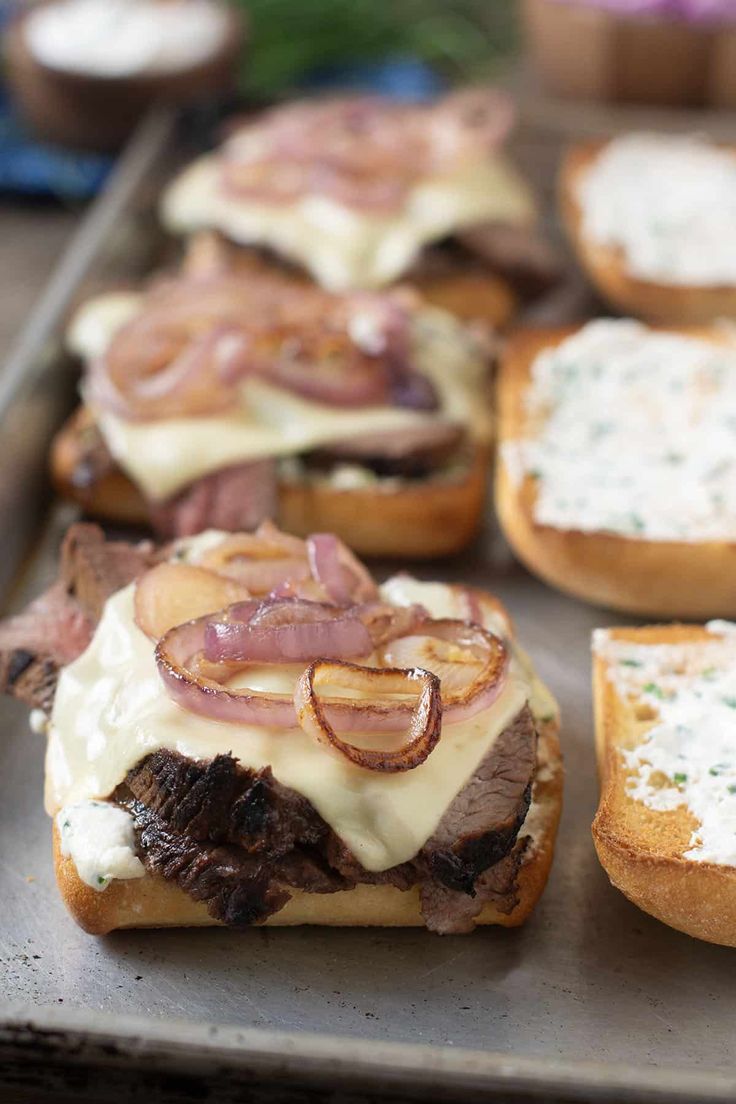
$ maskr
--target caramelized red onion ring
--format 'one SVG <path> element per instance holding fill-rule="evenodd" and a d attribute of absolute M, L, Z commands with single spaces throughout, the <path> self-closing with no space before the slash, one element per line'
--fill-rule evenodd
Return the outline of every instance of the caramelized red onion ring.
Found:
<path fill-rule="evenodd" d="M 429 381 L 412 367 L 411 322 L 416 301 L 402 292 L 336 296 L 292 279 L 259 270 L 251 273 L 225 272 L 202 277 L 185 273 L 159 282 L 146 292 L 138 312 L 118 330 L 105 352 L 92 363 L 86 387 L 89 401 L 130 420 L 209 415 L 229 409 L 238 399 L 238 388 L 246 377 L 254 375 L 312 401 L 343 407 L 395 404 L 433 409 L 437 402 Z"/>
<path fill-rule="evenodd" d="M 439 679 L 431 672 L 417 668 L 403 670 L 390 668 L 374 669 L 350 663 L 319 660 L 309 665 L 298 681 L 294 697 L 296 715 L 303 730 L 324 745 L 341 754 L 351 762 L 368 770 L 395 773 L 413 769 L 425 761 L 438 742 L 441 733 L 442 709 Z M 411 711 L 407 736 L 399 747 L 379 749 L 358 746 L 338 736 L 316 691 L 320 685 L 336 683 L 345 688 L 368 693 L 378 691 L 387 694 L 404 694 L 418 690 L 418 697 Z"/>
<path fill-rule="evenodd" d="M 376 596 L 376 586 L 368 571 L 341 540 L 333 534 L 324 533 L 308 536 L 306 543 L 306 551 L 312 575 L 324 588 L 329 598 L 337 604 L 347 604 L 369 600 Z"/>
<path fill-rule="evenodd" d="M 465 667 L 470 677 L 465 680 L 460 679 L 453 673 L 453 689 L 442 695 L 444 716 L 447 723 L 455 723 L 468 719 L 492 704 L 504 689 L 509 659 L 507 648 L 500 638 L 477 625 L 452 619 L 436 619 L 420 623 L 416 628 L 414 637 L 398 638 L 383 648 L 383 658 L 387 664 L 396 666 L 427 661 L 426 638 L 437 640 L 452 647 L 430 660 L 442 666 L 446 675 L 454 650 L 457 661 Z"/>
<path fill-rule="evenodd" d="M 202 556 L 200 562 L 201 566 L 242 583 L 254 595 L 266 595 L 286 580 L 297 581 L 311 577 L 305 542 L 281 532 L 270 522 L 264 522 L 253 534 L 235 534 L 226 538 Z"/>
<path fill-rule="evenodd" d="M 317 655 L 332 659 L 370 655 L 373 650 L 371 638 L 365 626 L 352 612 L 344 613 L 335 606 L 292 598 L 284 598 L 275 601 L 242 603 L 231 606 L 223 620 L 210 620 L 206 626 L 204 640 L 204 656 L 209 662 L 218 663 L 248 662 L 285 663 L 311 660 Z"/>
<path fill-rule="evenodd" d="M 220 155 L 222 185 L 226 191 L 274 204 L 290 203 L 307 194 L 324 194 L 349 207 L 388 212 L 399 208 L 415 183 L 424 177 L 451 173 L 472 159 L 480 159 L 505 139 L 513 121 L 513 106 L 506 95 L 488 88 L 453 93 L 431 104 L 403 104 L 378 97 L 359 96 L 305 101 L 274 109 L 234 131 Z"/>

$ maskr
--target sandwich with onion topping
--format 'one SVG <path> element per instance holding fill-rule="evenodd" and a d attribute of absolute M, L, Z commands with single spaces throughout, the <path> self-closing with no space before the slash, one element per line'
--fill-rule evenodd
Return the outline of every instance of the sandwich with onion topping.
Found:
<path fill-rule="evenodd" d="M 97 934 L 124 927 L 227 924 L 422 925 L 438 933 L 470 932 L 476 924 L 518 925 L 527 918 L 543 890 L 552 858 L 562 790 L 557 707 L 516 642 L 502 604 L 484 592 L 397 575 L 379 587 L 346 546 L 330 533 L 295 539 L 267 523 L 253 533 L 208 532 L 161 547 L 107 541 L 94 525 L 74 525 L 63 543 L 59 580 L 22 613 L 0 625 L 0 680 L 5 690 L 32 705 L 34 726 L 47 732 L 46 805 L 52 818 L 56 875 L 64 901 L 83 929 Z"/>
<path fill-rule="evenodd" d="M 192 163 L 164 192 L 162 214 L 166 227 L 178 234 L 204 229 L 216 230 L 243 246 L 260 249 L 275 263 L 289 263 L 305 270 L 323 287 L 335 291 L 388 287 L 399 279 L 417 288 L 427 300 L 468 319 L 481 318 L 499 326 L 508 320 L 520 298 L 543 292 L 558 278 L 557 262 L 536 229 L 537 212 L 531 192 L 502 149 L 513 123 L 514 107 L 503 92 L 482 88 L 453 92 L 431 103 L 409 104 L 374 95 L 295 101 L 233 123 L 220 147 Z"/>
<path fill-rule="evenodd" d="M 88 365 L 82 387 L 83 405 L 60 432 L 52 452 L 55 485 L 92 515 L 125 522 L 148 523 L 163 537 L 189 535 L 210 527 L 231 530 L 252 528 L 269 516 L 300 535 L 323 529 L 337 532 L 364 554 L 432 557 L 458 551 L 474 536 L 483 509 L 491 428 L 489 377 L 492 350 L 486 333 L 426 304 L 410 289 L 334 295 L 205 236 L 194 243 L 180 273 L 154 279 L 142 293 L 110 293 L 82 305 L 71 323 L 69 343 Z"/>

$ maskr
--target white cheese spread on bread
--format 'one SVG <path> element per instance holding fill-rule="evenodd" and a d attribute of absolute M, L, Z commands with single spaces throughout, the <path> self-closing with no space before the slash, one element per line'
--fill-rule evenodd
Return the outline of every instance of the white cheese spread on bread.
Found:
<path fill-rule="evenodd" d="M 510 164 L 500 155 L 486 156 L 445 175 L 424 179 L 413 187 L 399 210 L 388 214 L 350 208 L 325 195 L 308 195 L 292 203 L 268 203 L 229 194 L 221 185 L 219 157 L 210 154 L 192 163 L 163 194 L 162 217 L 170 231 L 189 234 L 199 229 L 216 229 L 238 243 L 265 246 L 305 267 L 322 286 L 332 291 L 381 287 L 403 276 L 425 244 L 437 241 L 459 229 L 485 221 L 501 221 L 523 226 L 534 222 L 535 204 L 527 186 Z"/>
<path fill-rule="evenodd" d="M 440 741 L 424 763 L 404 773 L 386 774 L 364 769 L 332 753 L 300 728 L 285 730 L 217 722 L 180 708 L 167 694 L 156 667 L 153 642 L 134 623 L 134 588 L 132 584 L 109 598 L 91 644 L 79 658 L 61 671 L 49 726 L 46 802 L 50 815 L 68 805 L 107 798 L 134 765 L 157 748 L 168 748 L 200 760 L 229 751 L 245 766 L 255 769 L 270 766 L 277 780 L 307 797 L 367 870 L 381 871 L 412 858 L 429 839 L 449 805 L 533 693 L 526 658 L 513 658 L 505 687 L 494 703 L 468 720 L 444 725 Z M 433 616 L 446 616 L 454 607 L 447 597 L 452 588 L 414 582 L 404 576 L 382 587 L 382 597 L 398 605 L 420 600 Z M 283 665 L 254 665 L 234 678 L 232 685 L 290 693 L 302 668 Z M 190 560 L 196 560 L 218 535 L 209 532 L 187 543 Z"/>
<path fill-rule="evenodd" d="M 621 249 L 630 276 L 667 285 L 704 287 L 736 284 L 736 151 L 720 148 L 700 137 L 642 133 L 633 133 L 610 141 L 579 180 L 577 195 L 582 217 L 582 235 L 594 244 Z"/>
<path fill-rule="evenodd" d="M 646 644 L 611 638 L 604 629 L 594 635 L 594 652 L 605 661 L 607 675 L 619 696 L 649 707 L 654 719 L 638 745 L 620 750 L 629 773 L 627 795 L 654 810 L 667 811 L 685 807 L 698 822 L 683 857 L 696 861 L 736 866 L 736 638 L 735 627 L 712 621 L 706 626 L 710 637 L 681 643 Z"/>
<path fill-rule="evenodd" d="M 651 329 L 631 320 L 602 320 L 589 323 L 566 340 L 541 352 L 531 365 L 531 380 L 525 395 L 526 437 L 505 443 L 502 455 L 508 474 L 516 482 L 527 476 L 535 480 L 533 516 L 536 523 L 567 531 L 605 532 L 654 541 L 736 541 L 736 345 L 714 331 L 713 342 Z"/>
<path fill-rule="evenodd" d="M 71 858 L 82 881 L 97 891 L 102 891 L 114 880 L 141 878 L 145 873 L 144 866 L 135 853 L 135 836 L 132 816 L 121 808 L 105 801 L 86 800 L 65 806 L 55 815 L 62 856 Z"/>
<path fill-rule="evenodd" d="M 442 418 L 466 427 L 474 441 L 488 442 L 491 435 L 491 417 L 487 389 L 487 353 L 482 343 L 450 313 L 434 308 L 422 308 L 411 322 L 415 365 L 433 384 L 439 397 L 439 414 L 389 406 L 353 408 L 330 406 L 311 401 L 256 377 L 249 377 L 240 387 L 240 404 L 225 414 L 132 422 L 104 410 L 94 410 L 95 418 L 110 451 L 122 470 L 152 499 L 166 499 L 200 477 L 238 463 L 272 457 L 285 457 L 376 432 L 397 432 Z M 76 314 L 69 331 L 69 344 L 74 352 L 88 360 L 103 353 L 116 331 L 135 312 L 135 298 L 129 293 L 114 293 L 90 301 Z"/>

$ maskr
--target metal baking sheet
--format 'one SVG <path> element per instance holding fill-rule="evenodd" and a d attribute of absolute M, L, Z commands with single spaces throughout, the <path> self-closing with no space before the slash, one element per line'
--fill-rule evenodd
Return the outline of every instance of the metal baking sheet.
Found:
<path fill-rule="evenodd" d="M 93 1099 L 78 1069 L 105 1069 L 106 1099 L 138 1100 L 129 1079 L 161 1077 L 166 1101 L 192 1099 L 190 1077 L 202 1083 L 199 1099 L 229 1101 L 243 1090 L 285 1092 L 289 1100 L 349 1098 L 499 1099 L 725 1101 L 736 1096 L 734 951 L 693 941 L 639 912 L 610 886 L 596 859 L 589 832 L 597 795 L 592 733 L 589 642 L 591 628 L 612 622 L 611 616 L 549 590 L 516 566 L 491 522 L 465 558 L 420 569 L 418 575 L 462 580 L 491 589 L 508 604 L 522 640 L 561 703 L 567 778 L 561 833 L 549 886 L 532 920 L 521 930 L 482 929 L 470 936 L 437 938 L 421 930 L 254 929 L 243 934 L 219 929 L 124 932 L 96 940 L 79 931 L 64 911 L 53 882 L 48 821 L 42 809 L 43 740 L 29 732 L 25 707 L 0 700 L 0 981 L 5 1005 L 0 1024 L 0 1093 L 32 1089 L 31 1100 L 73 1084 L 77 1100 Z M 150 120 L 112 190 L 83 229 L 56 289 L 0 383 L 0 437 L 4 458 L 7 429 L 30 396 L 56 396 L 59 365 L 45 353 L 81 280 L 93 273 L 114 224 L 119 235 L 136 210 L 159 153 L 171 137 L 170 120 Z M 71 517 L 68 509 L 52 505 L 37 535 L 35 550 L 7 598 L 16 607 L 52 575 L 59 535 Z M 35 517 L 27 482 L 21 482 L 25 495 L 6 502 L 2 518 L 6 541 L 17 520 L 25 539 Z M 44 417 L 27 422 L 28 450 L 39 462 L 63 402 L 54 399 Z M 3 465 L 2 483 L 26 476 Z M 8 545 L 6 575 L 21 541 Z"/>

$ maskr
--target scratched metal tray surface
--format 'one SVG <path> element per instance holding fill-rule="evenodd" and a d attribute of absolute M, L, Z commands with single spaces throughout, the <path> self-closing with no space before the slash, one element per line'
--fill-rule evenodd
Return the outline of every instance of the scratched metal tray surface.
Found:
<path fill-rule="evenodd" d="M 0 987 L 4 1008 L 0 1021 L 0 1096 L 37 1086 L 28 1099 L 45 1099 L 50 1071 L 60 1069 L 55 1087 L 75 1085 L 76 1099 L 90 1099 L 79 1070 L 105 1070 L 105 1099 L 142 1099 L 128 1083 L 133 1076 L 176 1076 L 162 1091 L 166 1100 L 184 1100 L 196 1081 L 202 1100 L 230 1101 L 248 1085 L 251 1099 L 323 1099 L 328 1087 L 332 1099 L 424 1099 L 729 1100 L 736 1094 L 734 953 L 676 933 L 635 909 L 609 884 L 595 857 L 589 830 L 597 793 L 592 737 L 589 632 L 612 617 L 545 588 L 516 566 L 491 522 L 465 558 L 418 571 L 491 588 L 509 605 L 522 640 L 561 703 L 567 776 L 564 813 L 550 884 L 532 920 L 520 931 L 483 929 L 468 937 L 437 938 L 419 930 L 254 929 L 243 934 L 219 929 L 123 932 L 98 940 L 79 931 L 64 911 L 52 878 L 49 823 L 42 809 L 43 744 L 28 728 L 26 709 L 14 702 L 0 701 Z M 50 434 L 70 402 L 74 380 L 57 353 L 62 319 L 81 288 L 131 267 L 140 219 L 150 216 L 157 168 L 173 139 L 172 119 L 153 115 L 130 147 L 108 192 L 89 216 L 0 378 L 0 499 L 4 546 L 1 576 L 7 606 L 17 607 L 53 574 L 55 550 L 70 513 L 43 493 L 43 458 Z"/>

